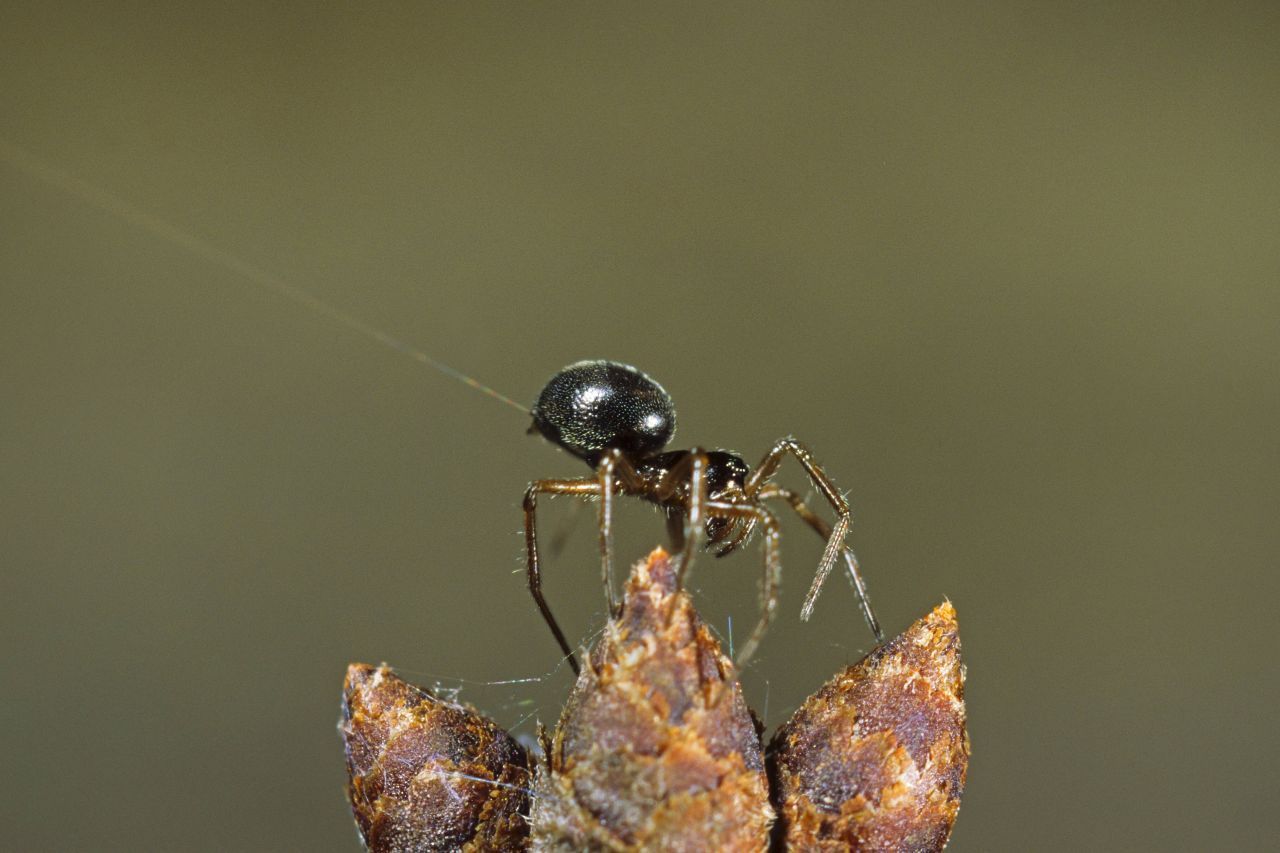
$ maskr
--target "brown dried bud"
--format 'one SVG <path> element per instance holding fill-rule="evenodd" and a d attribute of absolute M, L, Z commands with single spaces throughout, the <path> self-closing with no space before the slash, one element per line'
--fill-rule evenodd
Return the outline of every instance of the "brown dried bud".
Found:
<path fill-rule="evenodd" d="M 756 723 L 743 700 L 733 667 L 676 584 L 672 561 L 659 549 L 634 568 L 622 608 L 592 652 L 530 785 L 529 757 L 510 736 L 473 710 L 401 681 L 386 668 L 355 664 L 348 669 L 341 727 L 351 779 L 349 794 L 361 835 L 372 851 L 538 850 L 941 850 L 957 816 L 969 755 L 963 699 L 963 674 L 955 612 L 947 602 L 825 685 L 777 732 L 768 749 L 768 781 Z M 771 838 L 770 788 L 781 816 Z"/>
<path fill-rule="evenodd" d="M 548 760 L 538 766 L 532 817 L 534 848 L 542 850 L 765 850 L 773 817 L 758 730 L 742 696 L 733 666 L 695 612 L 687 594 L 676 591 L 673 562 L 659 548 L 630 575 L 620 616 L 610 621 L 577 681 L 550 746 Z"/>
<path fill-rule="evenodd" d="M 347 669 L 340 731 L 343 737 L 350 780 L 348 792 L 360 834 L 370 851 L 526 850 L 528 827 L 521 813 L 528 807 L 529 761 L 525 750 L 498 726 L 469 707 L 444 700 L 395 676 L 388 668 L 355 663 Z"/>
<path fill-rule="evenodd" d="M 954 608 L 946 601 L 900 635 L 836 677 L 812 696 L 776 734 L 768 748 L 774 793 L 787 850 L 852 850 L 935 851 L 944 848 L 958 811 L 969 755 L 963 698 L 964 675 Z"/>

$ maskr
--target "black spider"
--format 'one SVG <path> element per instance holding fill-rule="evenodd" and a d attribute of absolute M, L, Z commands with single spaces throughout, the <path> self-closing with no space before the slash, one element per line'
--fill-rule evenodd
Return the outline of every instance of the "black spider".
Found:
<path fill-rule="evenodd" d="M 800 616 L 808 620 L 821 587 L 839 555 L 843 554 L 867 622 L 879 642 L 883 639 L 853 553 L 844 544 L 851 516 L 846 501 L 808 449 L 790 437 L 778 440 L 753 471 L 736 452 L 696 449 L 661 452 L 675 432 L 676 415 L 672 399 L 659 384 L 633 366 L 598 360 L 577 362 L 559 371 L 545 386 L 531 410 L 533 422 L 529 432 L 537 432 L 594 468 L 595 477 L 537 480 L 528 487 L 524 500 L 529 590 L 576 674 L 580 664 L 542 595 L 535 521 L 538 494 L 557 494 L 598 499 L 602 575 L 610 613 L 616 613 L 612 559 L 612 510 L 615 495 L 632 495 L 652 502 L 667 511 L 668 525 L 682 553 L 677 574 L 682 585 L 702 534 L 722 557 L 746 540 L 758 525 L 764 531 L 764 565 L 760 619 L 736 657 L 741 667 L 757 649 L 777 604 L 781 568 L 778 520 L 764 502 L 773 498 L 785 501 L 827 543 Z M 830 525 L 807 507 L 797 493 L 770 483 L 787 453 L 794 456 L 836 513 L 835 525 Z"/>

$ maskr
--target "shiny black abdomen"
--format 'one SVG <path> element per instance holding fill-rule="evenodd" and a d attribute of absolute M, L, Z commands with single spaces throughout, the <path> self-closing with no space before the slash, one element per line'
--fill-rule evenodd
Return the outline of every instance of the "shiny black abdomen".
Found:
<path fill-rule="evenodd" d="M 595 467 L 605 450 L 617 448 L 630 458 L 641 458 L 657 452 L 669 442 L 675 431 L 676 421 L 675 409 L 670 397 L 658 383 L 636 368 L 616 362 L 594 360 L 575 363 L 559 371 L 546 385 L 532 408 L 533 428 L 549 440 Z"/>

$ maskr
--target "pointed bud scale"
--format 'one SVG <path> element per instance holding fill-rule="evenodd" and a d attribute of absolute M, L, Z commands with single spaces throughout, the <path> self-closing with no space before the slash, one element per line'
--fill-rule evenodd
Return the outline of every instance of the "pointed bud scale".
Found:
<path fill-rule="evenodd" d="M 758 730 L 742 696 L 733 666 L 694 611 L 687 593 L 676 592 L 674 563 L 658 549 L 630 575 L 621 614 L 610 622 L 579 677 L 551 743 L 547 762 L 538 766 L 532 815 L 535 850 L 765 850 L 773 817 Z"/>
<path fill-rule="evenodd" d="M 969 750 L 963 699 L 964 677 L 955 611 L 946 601 L 900 635 L 836 677 L 813 695 L 777 733 L 768 747 L 774 791 L 787 850 L 935 851 L 944 848 L 955 820 L 966 775 Z"/>
<path fill-rule="evenodd" d="M 387 668 L 355 663 L 348 668 L 345 683 L 340 730 L 344 743 L 350 782 L 347 790 L 359 831 L 368 849 L 376 853 L 459 850 L 526 850 L 528 826 L 521 812 L 527 808 L 528 758 L 523 748 L 498 726 L 469 707 L 444 700 L 397 677 Z"/>

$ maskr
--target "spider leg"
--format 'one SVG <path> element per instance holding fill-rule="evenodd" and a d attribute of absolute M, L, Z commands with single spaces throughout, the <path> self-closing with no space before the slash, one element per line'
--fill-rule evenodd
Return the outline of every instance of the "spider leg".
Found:
<path fill-rule="evenodd" d="M 811 527 L 817 534 L 825 539 L 830 537 L 831 529 L 824 519 L 814 513 L 794 491 L 771 484 L 761 489 L 757 495 L 760 500 L 780 498 L 786 501 L 797 515 Z M 884 643 L 884 638 L 880 625 L 875 615 L 855 556 L 851 549 L 845 546 L 842 550 L 850 580 L 858 597 L 863 615 L 869 627 L 879 643 Z M 811 614 L 822 581 L 817 576 L 808 594 L 802 612 L 802 619 L 807 620 Z"/>
<path fill-rule="evenodd" d="M 785 455 L 789 453 L 797 459 L 810 479 L 830 504 L 837 517 L 832 527 L 801 617 L 807 618 L 818 592 L 842 551 L 850 522 L 850 511 L 846 501 L 830 478 L 805 446 L 791 438 L 784 438 L 776 442 L 747 480 L 743 490 L 749 498 L 757 496 L 760 491 L 776 473 Z"/>
<path fill-rule="evenodd" d="M 536 530 L 536 507 L 538 494 L 586 496 L 599 495 L 600 483 L 593 479 L 574 479 L 562 480 L 546 479 L 534 481 L 526 491 L 523 502 L 525 524 L 528 586 L 543 617 L 568 661 L 576 677 L 580 673 L 580 668 L 577 658 L 551 611 L 542 593 Z"/>
<path fill-rule="evenodd" d="M 706 511 L 719 517 L 744 519 L 750 524 L 759 524 L 764 530 L 764 569 L 760 597 L 760 616 L 756 626 L 736 655 L 735 664 L 740 670 L 754 654 L 766 632 L 778 603 L 781 577 L 780 528 L 777 518 L 771 511 L 757 502 L 743 503 L 720 500 L 706 502 Z"/>
<path fill-rule="evenodd" d="M 637 491 L 643 488 L 643 482 L 633 465 L 620 450 L 612 449 L 605 454 L 598 465 L 597 471 L 600 499 L 599 512 L 599 531 L 602 566 L 602 582 L 604 586 L 609 616 L 617 616 L 618 606 L 614 597 L 614 576 L 612 559 L 613 547 L 612 519 L 614 498 L 620 486 L 623 491 Z"/>
<path fill-rule="evenodd" d="M 700 448 L 693 448 L 664 477 L 658 488 L 659 494 L 672 491 L 677 483 L 688 475 L 688 490 L 683 521 L 681 561 L 677 570 L 677 589 L 682 589 L 705 529 L 706 508 L 708 504 L 706 473 L 708 462 L 706 455 Z"/>

